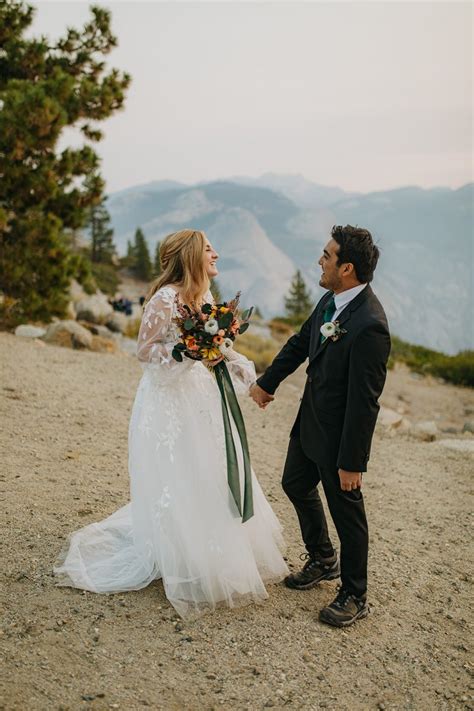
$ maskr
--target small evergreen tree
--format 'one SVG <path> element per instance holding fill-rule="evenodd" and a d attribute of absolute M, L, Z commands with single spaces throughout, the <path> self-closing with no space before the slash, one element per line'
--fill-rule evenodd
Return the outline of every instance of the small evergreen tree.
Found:
<path fill-rule="evenodd" d="M 160 250 L 161 242 L 158 241 L 155 248 L 154 269 L 154 276 L 157 277 L 161 274 L 162 270 L 160 256 Z"/>
<path fill-rule="evenodd" d="M 106 200 L 104 198 L 98 205 L 94 205 L 91 209 L 90 225 L 91 243 L 91 261 L 95 263 L 101 263 L 112 264 L 116 251 L 113 241 L 114 230 L 110 226 L 110 216 L 105 205 Z"/>
<path fill-rule="evenodd" d="M 285 299 L 285 308 L 287 317 L 294 323 L 301 323 L 308 317 L 311 312 L 313 305 L 310 291 L 307 288 L 304 280 L 299 269 L 293 278 L 288 295 Z"/>
<path fill-rule="evenodd" d="M 148 247 L 146 240 L 141 228 L 137 228 L 135 235 L 134 251 L 135 259 L 135 263 L 133 269 L 136 277 L 145 281 L 149 281 L 152 277 L 153 270 Z"/>
<path fill-rule="evenodd" d="M 134 247 L 133 243 L 129 240 L 127 240 L 127 248 L 126 255 L 120 259 L 121 266 L 129 269 L 133 271 L 135 263 L 135 256 Z"/>

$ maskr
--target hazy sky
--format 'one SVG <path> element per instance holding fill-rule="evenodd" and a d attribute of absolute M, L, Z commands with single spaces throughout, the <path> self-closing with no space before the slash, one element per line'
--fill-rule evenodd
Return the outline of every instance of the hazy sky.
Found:
<path fill-rule="evenodd" d="M 103 159 L 103 169 L 109 192 L 159 178 L 191 182 L 235 175 L 257 176 L 265 172 L 299 173 L 318 183 L 363 191 L 417 184 L 423 186 L 448 185 L 456 187 L 472 180 L 472 4 L 461 2 L 293 2 L 284 3 L 228 2 L 97 2 L 111 9 L 119 46 L 110 56 L 109 63 L 127 71 L 134 77 L 124 111 L 102 124 L 106 137 L 97 147 Z M 79 27 L 88 19 L 88 2 L 33 2 L 37 9 L 33 32 L 58 37 L 68 25 Z"/>

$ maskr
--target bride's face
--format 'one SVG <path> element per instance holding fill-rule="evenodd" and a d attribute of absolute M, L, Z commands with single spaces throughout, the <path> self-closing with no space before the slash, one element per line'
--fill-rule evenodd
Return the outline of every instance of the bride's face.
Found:
<path fill-rule="evenodd" d="M 212 246 L 210 242 L 206 239 L 206 243 L 204 255 L 204 262 L 207 275 L 209 278 L 213 278 L 217 276 L 219 272 L 216 265 L 219 256 Z"/>

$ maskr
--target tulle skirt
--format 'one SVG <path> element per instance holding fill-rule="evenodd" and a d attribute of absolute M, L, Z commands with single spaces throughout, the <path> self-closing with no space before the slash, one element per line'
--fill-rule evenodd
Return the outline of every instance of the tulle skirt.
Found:
<path fill-rule="evenodd" d="M 253 472 L 254 516 L 243 524 L 228 488 L 224 434 L 220 395 L 213 375 L 199 362 L 177 374 L 168 374 L 161 366 L 147 365 L 137 391 L 129 427 L 129 463 L 131 502 L 102 521 L 91 524 L 73 533 L 55 565 L 58 584 L 71 586 L 99 593 L 109 593 L 140 589 L 156 579 L 162 578 L 166 596 L 182 617 L 191 617 L 222 604 L 230 607 L 263 600 L 268 596 L 264 583 L 279 581 L 289 572 L 282 556 L 283 542 L 280 526 Z M 242 457 L 235 428 L 234 436 L 242 472 Z"/>

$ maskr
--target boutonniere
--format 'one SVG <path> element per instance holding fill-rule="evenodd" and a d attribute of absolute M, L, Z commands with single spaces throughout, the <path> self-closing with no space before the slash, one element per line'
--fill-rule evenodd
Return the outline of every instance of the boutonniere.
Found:
<path fill-rule="evenodd" d="M 322 336 L 326 339 L 330 338 L 332 341 L 336 341 L 340 339 L 343 334 L 347 333 L 346 329 L 341 328 L 338 321 L 332 322 L 327 322 L 322 325 L 320 329 Z"/>

